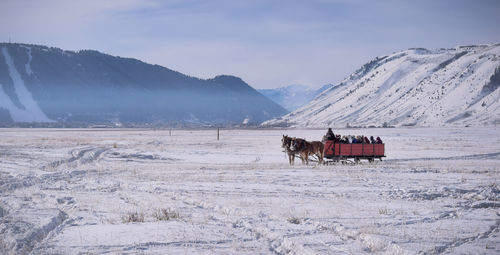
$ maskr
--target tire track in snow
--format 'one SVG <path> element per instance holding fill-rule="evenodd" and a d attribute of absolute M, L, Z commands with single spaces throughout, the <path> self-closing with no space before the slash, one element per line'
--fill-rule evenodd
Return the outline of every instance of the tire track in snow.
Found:
<path fill-rule="evenodd" d="M 349 239 L 361 241 L 371 252 L 383 252 L 387 254 L 412 254 L 405 250 L 396 244 L 378 237 L 360 232 L 359 231 L 347 228 L 339 223 L 331 223 L 327 224 L 320 222 L 314 222 L 313 220 L 312 224 L 314 224 L 318 230 L 327 230 L 332 232 L 340 236 L 342 240 L 349 240 Z"/>
<path fill-rule="evenodd" d="M 64 212 L 58 209 L 52 208 L 42 209 L 22 208 L 21 211 L 9 214 L 4 217 L 0 218 L 0 250 L 6 251 L 6 254 L 27 254 L 31 252 L 36 245 L 43 241 L 49 234 L 60 226 L 67 219 L 68 215 Z"/>
<path fill-rule="evenodd" d="M 6 254 L 26 254 L 31 253 L 48 238 L 57 234 L 72 220 L 68 212 L 74 206 L 74 202 L 71 197 L 57 198 L 58 205 L 52 206 L 42 203 L 36 203 L 31 200 L 23 200 L 24 205 L 4 208 L 0 208 L 0 251 L 6 251 Z M 21 178 L 9 175 L 3 176 L 0 182 L 0 194 L 6 194 L 5 198 L 9 197 L 9 201 L 23 199 L 23 196 L 12 192 L 14 190 L 28 188 L 33 186 L 41 190 L 48 189 L 52 189 L 55 183 L 85 176 L 89 172 L 84 170 L 74 170 L 43 174 L 39 176 L 25 176 Z"/>
<path fill-rule="evenodd" d="M 267 227 L 261 227 L 255 226 L 248 220 L 244 218 L 241 218 L 230 224 L 230 228 L 238 228 L 250 233 L 257 241 L 262 239 L 269 245 L 269 250 L 279 255 L 292 254 L 312 254 L 314 253 L 300 244 L 292 241 L 284 235 L 279 235 L 279 233 L 273 233 L 273 230 Z M 177 193 L 175 200 L 182 200 L 185 204 L 212 211 L 224 215 L 232 214 L 238 210 L 222 206 L 218 206 L 210 205 L 203 201 L 200 201 L 185 197 Z M 221 222 L 228 221 L 224 219 L 214 216 L 214 218 Z M 264 222 L 269 222 L 273 220 L 266 215 L 262 214 L 261 217 L 266 217 L 269 219 Z"/>
<path fill-rule="evenodd" d="M 460 210 L 457 210 L 453 211 L 446 211 L 440 214 L 439 216 L 435 217 L 426 217 L 422 219 L 410 220 L 402 222 L 398 222 L 394 224 L 387 224 L 385 225 L 396 226 L 403 226 L 415 224 L 420 223 L 433 223 L 439 221 L 439 220 L 450 219 L 458 217 L 459 213 Z"/>
<path fill-rule="evenodd" d="M 425 160 L 423 161 L 438 160 L 478 160 L 495 159 L 499 159 L 500 157 L 500 152 L 495 153 L 475 154 L 462 156 L 440 157 L 434 157 L 418 158 L 396 159 L 389 159 L 383 161 L 385 162 L 399 162 L 414 161 L 418 161 Z"/>
<path fill-rule="evenodd" d="M 109 249 L 113 248 L 117 248 L 118 249 L 123 248 L 123 250 L 124 251 L 135 251 L 133 252 L 141 251 L 145 251 L 150 247 L 166 246 L 183 247 L 195 245 L 212 245 L 214 246 L 223 244 L 227 244 L 232 242 L 232 240 L 228 239 L 227 240 L 213 241 L 188 241 L 182 242 L 178 241 L 170 242 L 148 242 L 136 244 L 125 248 L 124 249 L 122 245 L 112 246 L 99 246 L 102 248 Z"/>
<path fill-rule="evenodd" d="M 489 238 L 492 234 L 497 233 L 499 232 L 500 228 L 500 219 L 496 220 L 495 224 L 491 226 L 489 230 L 471 237 L 469 237 L 457 239 L 444 245 L 437 246 L 432 249 L 430 251 L 423 253 L 426 254 L 435 254 L 447 252 L 454 248 L 465 244 L 473 241 L 479 239 Z"/>
<path fill-rule="evenodd" d="M 42 167 L 42 170 L 50 169 L 54 169 L 64 164 L 73 165 L 77 165 L 75 166 L 91 163 L 95 161 L 105 152 L 109 150 L 109 148 L 97 147 L 91 147 L 83 149 L 77 149 L 70 151 L 71 157 L 68 159 L 60 160 L 52 162 L 47 165 Z"/>
<path fill-rule="evenodd" d="M 87 171 L 81 170 L 76 170 L 72 171 L 59 172 L 55 173 L 44 174 L 40 176 L 30 176 L 32 175 L 21 177 L 21 178 L 10 175 L 2 175 L 0 181 L 0 194 L 7 194 L 8 191 L 24 188 L 30 187 L 39 184 L 44 184 L 48 185 L 48 183 L 63 180 L 74 178 L 79 176 L 83 176 L 87 174 Z"/>
<path fill-rule="evenodd" d="M 500 201 L 500 191 L 496 185 L 489 185 L 487 186 L 480 186 L 473 189 L 467 189 L 451 187 L 444 187 L 440 189 L 399 189 L 388 191 L 386 197 L 393 199 L 401 199 L 413 201 L 418 201 L 433 200 L 441 198 L 445 198 L 462 199 L 467 201 L 478 200 Z"/>

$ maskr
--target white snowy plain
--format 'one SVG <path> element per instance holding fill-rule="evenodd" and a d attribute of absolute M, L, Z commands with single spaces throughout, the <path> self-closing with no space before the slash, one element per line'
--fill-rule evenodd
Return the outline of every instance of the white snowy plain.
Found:
<path fill-rule="evenodd" d="M 85 253 L 110 254 L 344 254 L 414 254 L 418 253 L 471 254 L 500 254 L 500 248 L 500 169 L 500 130 L 495 127 L 483 128 L 428 128 L 348 129 L 334 130 L 341 134 L 359 134 L 379 136 L 386 142 L 386 159 L 371 164 L 367 162 L 356 165 L 302 165 L 299 160 L 290 167 L 280 146 L 282 133 L 318 141 L 326 130 L 221 130 L 219 142 L 215 130 L 171 130 L 133 130 L 111 129 L 105 130 L 83 129 L 0 129 L 0 254 L 72 254 Z M 173 218 L 161 220 L 153 215 L 160 209 L 169 209 Z M 144 216 L 144 222 L 127 222 L 126 216 L 134 213 Z"/>

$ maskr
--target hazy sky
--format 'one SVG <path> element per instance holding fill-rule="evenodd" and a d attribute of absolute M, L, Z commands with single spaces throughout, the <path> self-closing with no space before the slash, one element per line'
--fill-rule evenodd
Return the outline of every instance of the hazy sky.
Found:
<path fill-rule="evenodd" d="M 220 74 L 229 74 L 238 76 L 255 88 L 271 88 L 294 84 L 304 84 L 317 87 L 327 83 L 337 83 L 368 61 L 378 56 L 413 47 L 439 48 L 473 44 L 500 43 L 500 0 L 422 0 L 408 1 L 336 0 L 272 1 L 250 0 L 246 1 L 144 0 L 0 0 L 0 41 L 20 42 L 58 47 L 68 50 L 93 49 L 113 55 L 136 58 L 149 63 L 158 64 L 185 74 L 202 78 L 210 78 Z"/>

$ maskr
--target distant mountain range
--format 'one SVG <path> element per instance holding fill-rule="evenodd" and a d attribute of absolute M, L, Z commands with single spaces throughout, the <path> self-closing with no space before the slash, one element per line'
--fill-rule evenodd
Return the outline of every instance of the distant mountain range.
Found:
<path fill-rule="evenodd" d="M 110 125 L 195 125 L 255 124 L 288 113 L 284 108 L 262 95 L 238 77 L 223 75 L 206 80 L 188 76 L 161 66 L 148 64 L 135 59 L 112 56 L 91 50 L 84 50 L 76 52 L 36 45 L 0 43 L 0 123 L 47 123 L 54 126 L 63 123 L 70 125 L 104 124 Z"/>
<path fill-rule="evenodd" d="M 291 85 L 274 89 L 263 89 L 257 90 L 261 93 L 270 99 L 279 104 L 289 111 L 293 111 L 307 104 L 317 96 L 324 91 L 332 87 L 332 84 L 327 84 L 318 89 L 312 89 L 311 87 L 304 85 Z"/>
<path fill-rule="evenodd" d="M 500 63 L 500 44 L 493 45 L 461 46 L 455 48 L 434 50 L 415 48 L 376 58 L 363 66 L 341 82 L 330 88 L 306 105 L 286 115 L 263 123 L 263 125 L 278 126 L 313 127 L 378 126 L 479 126 L 500 124 Z"/>

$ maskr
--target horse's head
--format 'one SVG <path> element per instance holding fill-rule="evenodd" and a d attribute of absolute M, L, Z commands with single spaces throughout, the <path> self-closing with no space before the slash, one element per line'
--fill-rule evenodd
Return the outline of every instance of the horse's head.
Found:
<path fill-rule="evenodd" d="M 292 138 L 286 135 L 283 135 L 283 138 L 281 140 L 282 144 L 282 148 L 285 148 L 290 147 L 290 143 L 292 139 Z"/>
<path fill-rule="evenodd" d="M 292 139 L 290 144 L 290 148 L 292 151 L 296 150 L 297 146 L 297 142 L 296 139 Z"/>
<path fill-rule="evenodd" d="M 302 144 L 304 140 L 299 138 L 293 138 L 291 141 L 290 149 L 293 151 L 300 150 L 300 149 L 302 146 Z"/>

